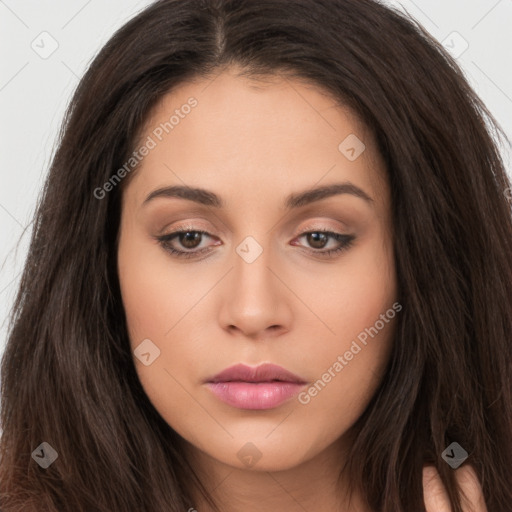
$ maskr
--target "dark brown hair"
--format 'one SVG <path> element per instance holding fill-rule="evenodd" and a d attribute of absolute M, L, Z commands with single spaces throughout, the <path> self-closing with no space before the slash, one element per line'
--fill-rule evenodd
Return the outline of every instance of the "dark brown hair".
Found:
<path fill-rule="evenodd" d="M 357 425 L 357 435 L 346 470 L 377 512 L 423 512 L 422 465 L 435 464 L 447 489 L 455 512 L 461 510 L 453 471 L 440 456 L 453 440 L 465 448 L 481 482 L 489 512 L 510 512 L 512 495 L 512 215 L 506 192 L 511 186 L 496 142 L 507 138 L 467 81 L 454 60 L 414 20 L 373 0 L 158 0 L 117 31 L 91 64 L 71 101 L 35 219 L 30 249 L 12 315 L 8 341 L 1 368 L 0 500 L 3 512 L 33 511 L 180 512 L 191 508 L 191 485 L 201 486 L 182 450 L 179 437 L 155 410 L 139 384 L 131 354 L 117 276 L 116 249 L 122 187 L 115 187 L 100 200 L 94 194 L 127 160 L 152 107 L 175 86 L 195 77 L 210 77 L 227 65 L 238 64 L 247 76 L 279 74 L 311 81 L 353 110 L 374 134 L 384 160 L 391 189 L 395 258 L 402 309 L 388 370 L 382 383 Z M 30 455 L 45 440 L 60 454 L 51 466 L 42 470 Z"/>

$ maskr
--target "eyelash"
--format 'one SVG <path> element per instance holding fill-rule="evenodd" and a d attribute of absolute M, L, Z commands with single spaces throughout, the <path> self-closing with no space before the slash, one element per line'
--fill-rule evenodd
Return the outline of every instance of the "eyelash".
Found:
<path fill-rule="evenodd" d="M 209 247 L 194 251 L 181 251 L 173 248 L 169 243 L 181 234 L 190 233 L 199 233 L 202 235 L 209 235 L 209 233 L 199 229 L 185 228 L 165 235 L 160 236 L 156 238 L 163 248 L 172 255 L 179 258 L 190 258 L 195 257 L 210 251 Z M 354 235 L 345 235 L 322 229 L 316 229 L 301 233 L 297 238 L 300 238 L 306 235 L 316 233 L 323 233 L 329 235 L 337 241 L 341 243 L 340 247 L 326 251 L 314 250 L 308 251 L 317 256 L 331 258 L 349 249 L 353 244 L 355 237 Z"/>

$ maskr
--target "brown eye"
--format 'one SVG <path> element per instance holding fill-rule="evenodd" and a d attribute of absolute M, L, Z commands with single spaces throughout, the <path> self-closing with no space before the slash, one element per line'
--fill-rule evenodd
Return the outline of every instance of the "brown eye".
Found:
<path fill-rule="evenodd" d="M 184 247 L 188 249 L 194 249 L 200 244 L 202 237 L 202 233 L 195 231 L 189 231 L 185 232 L 178 233 L 178 239 L 180 243 Z"/>
<path fill-rule="evenodd" d="M 298 239 L 305 238 L 310 252 L 315 255 L 322 257 L 332 257 L 350 248 L 355 239 L 355 235 L 346 235 L 325 230 L 317 230 L 303 233 Z M 325 249 L 329 242 L 331 238 L 337 243 L 331 248 Z"/>
<path fill-rule="evenodd" d="M 308 243 L 312 247 L 316 249 L 323 249 L 328 241 L 329 237 L 326 233 L 320 232 L 314 232 L 306 234 Z"/>
<path fill-rule="evenodd" d="M 206 231 L 189 229 L 186 229 L 158 237 L 157 239 L 165 250 L 175 256 L 189 258 L 199 255 L 211 250 L 210 246 L 199 248 L 204 238 L 213 238 Z"/>

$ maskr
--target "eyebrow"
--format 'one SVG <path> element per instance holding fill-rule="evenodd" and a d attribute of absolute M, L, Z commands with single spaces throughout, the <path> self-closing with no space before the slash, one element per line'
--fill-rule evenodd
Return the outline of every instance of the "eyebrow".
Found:
<path fill-rule="evenodd" d="M 337 195 L 348 194 L 361 198 L 369 204 L 373 206 L 374 201 L 366 192 L 349 181 L 341 183 L 333 184 L 305 190 L 297 193 L 290 194 L 285 200 L 284 205 L 287 210 L 298 208 L 323 199 Z M 216 208 L 224 208 L 224 202 L 219 196 L 212 192 L 205 189 L 179 185 L 160 188 L 151 192 L 143 202 L 143 206 L 155 198 L 180 198 L 188 200 L 204 205 Z"/>

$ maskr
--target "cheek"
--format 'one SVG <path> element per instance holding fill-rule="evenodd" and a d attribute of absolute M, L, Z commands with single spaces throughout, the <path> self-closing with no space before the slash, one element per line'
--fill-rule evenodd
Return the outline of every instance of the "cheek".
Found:
<path fill-rule="evenodd" d="M 122 298 L 126 315 L 131 344 L 135 345 L 145 338 L 164 340 L 171 335 L 173 329 L 187 313 L 190 308 L 199 298 L 200 287 L 194 285 L 190 278 L 190 273 L 171 270 L 169 259 L 164 251 L 153 242 L 136 240 L 138 235 L 121 238 L 118 255 L 118 267 Z"/>
<path fill-rule="evenodd" d="M 365 244 L 356 251 L 346 253 L 335 265 L 327 265 L 319 271 L 306 273 L 297 281 L 296 293 L 307 300 L 307 304 L 323 324 L 323 328 L 313 315 L 309 315 L 312 324 L 322 327 L 322 338 L 326 341 L 333 341 L 327 345 L 339 349 L 370 327 L 392 306 L 397 294 L 396 279 L 392 252 L 378 236 L 374 241 Z"/>
<path fill-rule="evenodd" d="M 184 389 L 190 389 L 194 374 L 197 373 L 197 354 L 201 353 L 189 336 L 184 335 L 190 328 L 194 315 L 186 315 L 200 298 L 200 290 L 194 293 L 189 274 L 182 272 L 169 272 L 169 263 L 164 253 L 146 245 L 146 250 L 141 249 L 143 244 L 133 243 L 127 236 L 125 244 L 122 239 L 119 246 L 118 265 L 122 298 L 135 368 L 141 384 L 150 401 L 166 422 L 186 434 L 190 423 L 198 423 L 198 418 L 188 418 L 193 410 L 190 396 Z M 176 343 L 180 336 L 183 343 Z"/>
<path fill-rule="evenodd" d="M 376 248 L 385 246 L 376 243 L 374 247 L 345 259 L 335 273 L 331 272 L 323 287 L 317 286 L 315 293 L 309 292 L 311 308 L 320 312 L 319 317 L 331 332 L 321 326 L 324 334 L 321 338 L 316 334 L 315 348 L 303 346 L 304 350 L 309 350 L 308 364 L 312 371 L 312 383 L 298 399 L 309 415 L 312 424 L 320 418 L 324 418 L 326 431 L 334 435 L 349 428 L 363 412 L 381 381 L 392 348 L 397 319 L 400 314 L 401 307 L 396 301 L 396 280 L 391 252 Z M 331 411 L 328 419 L 324 411 Z M 309 336 L 314 336 L 311 328 Z"/>
<path fill-rule="evenodd" d="M 204 296 L 219 278 L 207 272 L 202 276 L 183 270 L 169 259 L 164 250 L 139 240 L 133 235 L 121 237 L 118 252 L 118 268 L 122 299 L 126 317 L 128 331 L 135 367 L 143 388 L 156 409 L 170 422 L 178 409 L 181 418 L 187 417 L 183 410 L 190 410 L 190 397 L 184 389 L 189 389 L 197 384 L 201 375 L 201 359 L 210 358 L 208 350 L 211 346 L 198 319 L 205 319 L 211 327 L 212 317 L 203 308 L 209 306 Z M 140 358 L 136 355 L 150 354 Z"/>
<path fill-rule="evenodd" d="M 351 317 L 343 315 L 334 325 L 337 332 L 342 333 L 335 343 L 317 343 L 315 351 L 310 351 L 309 366 L 312 370 L 312 377 L 310 383 L 298 397 L 305 430 L 314 431 L 320 429 L 324 438 L 333 441 L 348 431 L 363 413 L 381 382 L 391 353 L 396 325 L 396 311 L 391 304 L 373 303 L 371 316 L 368 310 L 358 316 Z"/>

